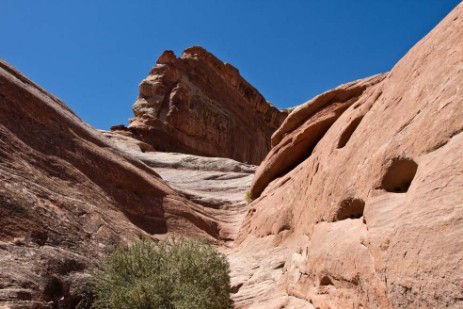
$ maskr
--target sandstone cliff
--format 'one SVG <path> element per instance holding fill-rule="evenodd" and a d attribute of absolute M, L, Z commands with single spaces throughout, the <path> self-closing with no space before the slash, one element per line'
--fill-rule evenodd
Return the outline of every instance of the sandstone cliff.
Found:
<path fill-rule="evenodd" d="M 0 308 L 75 308 L 90 300 L 87 284 L 100 258 L 115 246 L 125 245 L 143 237 L 162 238 L 171 233 L 207 238 L 229 256 L 232 272 L 232 294 L 238 308 L 463 308 L 463 82 L 463 3 L 408 53 L 390 72 L 339 86 L 294 109 L 289 116 L 271 106 L 230 67 L 198 47 L 187 49 L 181 59 L 166 51 L 140 87 L 140 97 L 134 106 L 135 118 L 129 127 L 118 127 L 112 132 L 99 132 L 84 123 L 58 99 L 47 93 L 4 62 L 0 62 Z M 230 157 L 237 160 L 164 152 L 158 149 Z M 246 206 L 243 192 L 249 187 L 254 201 Z M 241 162 L 259 162 L 266 157 L 252 178 L 256 167 Z"/>
<path fill-rule="evenodd" d="M 124 245 L 143 237 L 163 237 L 167 232 L 209 239 L 215 242 L 222 238 L 231 239 L 236 233 L 237 227 L 219 215 L 225 212 L 191 202 L 166 184 L 154 170 L 133 156 L 118 149 L 100 133 L 83 122 L 66 107 L 61 101 L 47 93 L 4 62 L 0 62 L 0 308 L 75 308 L 89 300 L 87 284 L 96 265 L 102 256 L 114 247 Z"/>
<path fill-rule="evenodd" d="M 287 112 L 278 110 L 266 101 L 260 93 L 241 77 L 238 70 L 229 64 L 224 63 L 201 47 L 192 47 L 185 50 L 180 58 L 176 57 L 172 51 L 166 51 L 162 54 L 146 79 L 141 82 L 139 96 L 133 107 L 135 118 L 131 120 L 129 128 L 135 138 L 142 140 L 160 151 L 178 152 L 215 157 L 225 157 L 252 164 L 259 164 L 270 149 L 270 137 L 287 116 Z"/>
<path fill-rule="evenodd" d="M 257 171 L 251 191 L 256 199 L 251 205 L 240 232 L 235 251 L 231 255 L 234 272 L 235 298 L 239 307 L 268 308 L 456 308 L 463 307 L 463 134 L 463 4 L 460 4 L 428 35 L 408 52 L 388 74 L 348 84 L 326 93 L 295 109 L 272 138 L 273 148 Z"/>

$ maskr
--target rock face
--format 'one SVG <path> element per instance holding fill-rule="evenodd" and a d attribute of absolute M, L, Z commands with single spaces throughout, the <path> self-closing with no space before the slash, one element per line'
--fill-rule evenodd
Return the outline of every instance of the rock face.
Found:
<path fill-rule="evenodd" d="M 206 207 L 191 202 L 178 194 L 159 177 L 150 167 L 122 151 L 115 148 L 97 131 L 84 123 L 60 101 L 44 91 L 4 62 L 0 63 L 0 308 L 72 308 L 83 305 L 90 297 L 86 285 L 99 259 L 113 247 L 126 244 L 143 237 L 163 237 L 168 233 L 197 236 L 215 241 L 223 234 L 221 222 L 216 221 Z"/>
<path fill-rule="evenodd" d="M 258 197 L 269 183 L 275 179 L 286 174 L 303 161 L 309 156 L 319 141 L 343 113 L 349 107 L 358 101 L 364 91 L 368 88 L 383 80 L 385 76 L 383 73 L 372 77 L 346 84 L 318 96 L 304 104 L 295 108 L 277 131 L 272 135 L 272 143 L 273 147 L 257 172 L 250 190 L 252 200 Z M 346 132 L 346 139 L 348 134 L 354 131 L 356 127 L 360 122 L 361 118 L 357 118 Z M 339 144 L 344 143 L 344 140 L 340 140 Z"/>
<path fill-rule="evenodd" d="M 225 64 L 201 47 L 192 47 L 185 50 L 181 58 L 177 58 L 172 51 L 166 51 L 162 54 L 146 79 L 142 81 L 138 98 L 133 107 L 134 116 L 128 128 L 135 138 L 145 142 L 160 151 L 176 152 L 217 157 L 225 157 L 252 164 L 259 164 L 270 149 L 270 137 L 287 116 L 287 112 L 278 110 L 266 101 L 260 93 L 241 77 L 238 70 L 229 64 Z"/>
<path fill-rule="evenodd" d="M 225 158 L 204 157 L 186 154 L 149 151 L 146 151 L 146 145 L 137 140 L 119 133 L 102 131 L 103 135 L 118 148 L 149 166 L 157 173 L 173 188 L 181 195 L 193 202 L 204 206 L 202 211 L 217 222 L 218 238 L 227 241 L 233 240 L 236 236 L 247 209 L 246 194 L 252 181 L 256 167 Z"/>
<path fill-rule="evenodd" d="M 327 92 L 298 107 L 288 116 L 272 107 L 232 68 L 198 47 L 187 49 L 181 59 L 166 51 L 140 88 L 140 98 L 134 106 L 136 117 L 129 127 L 115 126 L 112 132 L 99 132 L 85 124 L 60 101 L 43 90 L 0 60 L 0 308 L 85 308 L 92 299 L 87 286 L 100 258 L 115 246 L 125 245 L 142 238 L 162 238 L 171 233 L 209 239 L 228 255 L 231 264 L 232 294 L 238 308 L 463 308 L 463 66 L 463 3 L 459 6 L 419 43 L 388 73 L 349 83 Z M 252 179 L 256 167 L 229 159 L 157 151 L 166 150 L 230 157 L 242 162 L 260 162 L 267 152 L 271 134 L 282 123 L 271 139 L 272 148 Z M 252 204 L 246 205 L 243 192 L 251 185 Z"/>
<path fill-rule="evenodd" d="M 388 74 L 342 86 L 317 98 L 296 109 L 272 138 L 273 148 L 258 170 L 252 189 L 255 200 L 251 205 L 237 239 L 237 247 L 230 256 L 234 269 L 239 269 L 242 276 L 234 275 L 235 297 L 238 307 L 275 308 L 463 308 L 463 137 L 463 4 L 459 4 L 435 29 L 407 53 Z M 342 98 L 322 99 L 328 103 L 318 104 L 322 97 L 361 86 L 362 90 Z M 280 263 L 275 264 L 254 262 L 267 259 L 270 251 Z M 305 144 L 305 156 L 299 151 L 297 140 Z M 305 136 L 306 130 L 315 135 Z"/>

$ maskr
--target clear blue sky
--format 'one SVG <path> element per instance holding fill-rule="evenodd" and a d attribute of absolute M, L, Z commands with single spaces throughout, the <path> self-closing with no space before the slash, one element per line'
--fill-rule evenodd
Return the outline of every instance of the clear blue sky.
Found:
<path fill-rule="evenodd" d="M 0 56 L 47 90 L 62 99 L 82 118 L 95 127 L 105 129 L 114 124 L 126 123 L 132 115 L 131 107 L 137 96 L 139 83 L 147 74 L 163 50 L 172 48 L 179 56 L 184 48 L 200 44 L 224 61 L 232 64 L 240 70 L 242 75 L 276 106 L 283 108 L 297 105 L 324 91 L 346 82 L 389 70 L 408 50 L 458 4 L 460 0 L 364 0 L 244 1 L 229 0 L 204 1 L 180 0 L 175 1 L 59 0 L 0 0 Z"/>

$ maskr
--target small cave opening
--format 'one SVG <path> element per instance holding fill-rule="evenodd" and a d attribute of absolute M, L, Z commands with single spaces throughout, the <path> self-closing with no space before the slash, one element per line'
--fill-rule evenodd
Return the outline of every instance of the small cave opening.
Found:
<path fill-rule="evenodd" d="M 401 193 L 407 192 L 416 174 L 418 167 L 416 162 L 409 158 L 394 158 L 391 162 L 386 171 L 382 179 L 381 188 L 388 192 Z"/>
<path fill-rule="evenodd" d="M 230 291 L 231 294 L 235 294 L 239 292 L 240 288 L 242 287 L 244 283 L 238 283 L 237 285 L 231 286 Z"/>
<path fill-rule="evenodd" d="M 60 299 L 65 293 L 65 286 L 63 282 L 59 279 L 56 277 L 51 277 L 46 280 L 46 281 L 43 293 L 46 297 L 47 300 L 56 301 Z"/>
<path fill-rule="evenodd" d="M 341 135 L 338 142 L 337 148 L 339 149 L 345 147 L 348 142 L 362 120 L 363 119 L 363 115 L 359 117 L 355 118 L 347 127 Z"/>
<path fill-rule="evenodd" d="M 330 285 L 334 286 L 334 285 L 331 279 L 326 275 L 324 276 L 320 279 L 320 286 L 326 286 Z"/>
<path fill-rule="evenodd" d="M 357 219 L 362 217 L 364 211 L 365 203 L 362 199 L 349 197 L 345 199 L 340 202 L 339 207 L 335 215 L 334 220 L 335 221 L 343 220 L 348 219 Z"/>

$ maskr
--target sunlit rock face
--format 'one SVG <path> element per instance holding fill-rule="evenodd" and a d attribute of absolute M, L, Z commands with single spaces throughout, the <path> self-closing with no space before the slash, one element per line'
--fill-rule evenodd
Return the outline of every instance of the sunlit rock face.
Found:
<path fill-rule="evenodd" d="M 317 97 L 298 107 L 289 115 L 270 106 L 235 70 L 199 47 L 189 48 L 180 59 L 166 51 L 140 87 L 140 96 L 134 106 L 135 117 L 129 127 L 115 126 L 112 132 L 97 131 L 82 121 L 64 104 L 5 63 L 0 61 L 0 308 L 85 308 L 91 301 L 88 284 L 100 259 L 115 246 L 125 246 L 141 238 L 161 239 L 171 234 L 205 239 L 217 245 L 231 262 L 232 296 L 237 308 L 456 308 L 463 307 L 463 60 L 463 5 L 462 3 L 389 72 L 342 85 Z M 245 192 L 250 185 L 251 204 L 245 203 Z M 263 163 L 258 167 L 245 163 Z"/>
<path fill-rule="evenodd" d="M 126 135 L 119 131 L 101 131 L 111 144 L 125 153 L 142 162 L 148 166 L 161 176 L 163 180 L 182 196 L 201 207 L 201 211 L 214 221 L 216 226 L 216 238 L 229 244 L 234 240 L 240 227 L 248 208 L 246 196 L 256 170 L 256 166 L 246 164 L 227 158 L 199 156 L 188 154 L 155 151 L 147 149 L 147 145 L 138 140 Z"/>
<path fill-rule="evenodd" d="M 463 5 L 462 3 L 401 59 L 389 73 L 342 86 L 295 109 L 272 138 L 272 149 L 257 171 L 251 191 L 254 198 L 239 234 L 235 251 L 230 256 L 236 272 L 234 277 L 235 297 L 240 307 L 264 308 L 458 308 L 463 306 L 463 140 Z M 323 97 L 362 84 L 364 89 L 356 94 L 319 104 Z"/>
<path fill-rule="evenodd" d="M 74 308 L 90 301 L 91 297 L 88 284 L 97 264 L 104 255 L 117 246 L 123 246 L 142 238 L 161 238 L 172 233 L 207 239 L 217 243 L 227 227 L 216 221 L 204 206 L 191 202 L 166 184 L 154 170 L 135 158 L 113 146 L 105 137 L 78 118 L 65 104 L 36 85 L 1 60 L 0 65 L 0 308 Z"/>
<path fill-rule="evenodd" d="M 240 76 L 239 71 L 231 65 L 221 61 L 201 47 L 192 47 L 185 50 L 180 58 L 176 57 L 172 51 L 166 51 L 162 54 L 146 79 L 141 82 L 139 96 L 133 107 L 134 117 L 128 127 L 135 137 L 153 146 L 156 150 L 219 157 L 225 157 L 252 164 L 259 164 L 270 149 L 270 137 L 287 116 L 287 111 L 280 111 L 265 100 L 259 92 Z"/>

